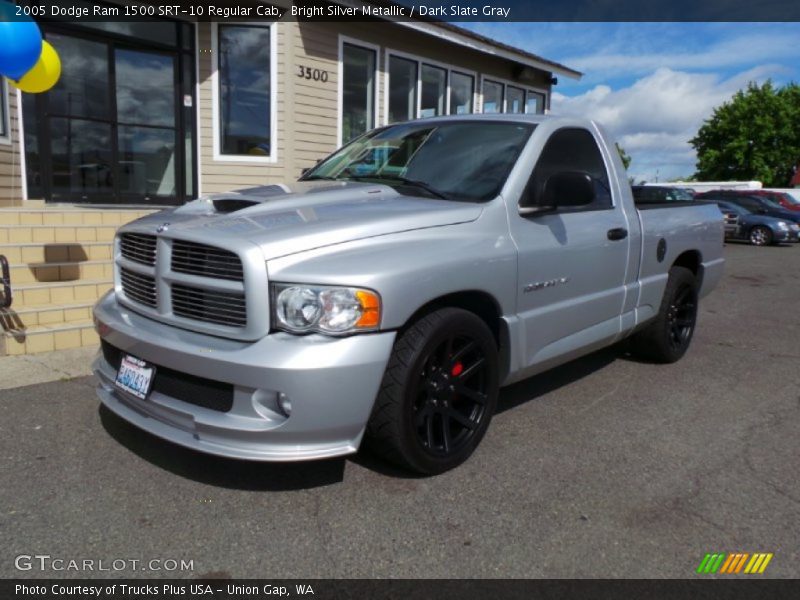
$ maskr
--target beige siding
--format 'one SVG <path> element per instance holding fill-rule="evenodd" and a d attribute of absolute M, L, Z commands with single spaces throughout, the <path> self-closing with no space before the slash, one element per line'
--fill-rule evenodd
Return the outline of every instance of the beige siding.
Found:
<path fill-rule="evenodd" d="M 19 137 L 19 122 L 17 112 L 17 95 L 16 90 L 10 83 L 7 90 L 8 94 L 8 109 L 10 129 L 10 144 L 6 140 L 0 141 L 0 207 L 20 205 L 22 201 L 22 194 L 21 163 Z"/>

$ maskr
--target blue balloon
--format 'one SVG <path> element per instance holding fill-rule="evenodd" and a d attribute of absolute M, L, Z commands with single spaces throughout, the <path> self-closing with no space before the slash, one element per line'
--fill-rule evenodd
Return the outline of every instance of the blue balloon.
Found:
<path fill-rule="evenodd" d="M 17 81 L 30 70 L 38 60 L 42 49 L 42 38 L 41 33 L 36 23 L 28 17 L 16 16 L 16 6 L 5 1 L 0 1 L 0 74 Z"/>

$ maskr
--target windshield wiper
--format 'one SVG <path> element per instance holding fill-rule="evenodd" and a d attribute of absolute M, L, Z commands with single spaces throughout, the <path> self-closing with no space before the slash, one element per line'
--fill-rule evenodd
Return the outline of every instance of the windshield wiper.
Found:
<path fill-rule="evenodd" d="M 309 176 L 305 176 L 300 178 L 299 180 L 301 181 L 324 180 L 337 180 L 337 178 L 336 177 L 316 175 L 313 175 Z"/>
<path fill-rule="evenodd" d="M 356 181 L 367 180 L 382 180 L 395 181 L 403 185 L 419 188 L 440 199 L 451 200 L 448 196 L 431 186 L 425 182 L 411 179 L 399 176 L 375 175 L 362 175 L 364 176 L 351 175 L 346 177 Z"/>

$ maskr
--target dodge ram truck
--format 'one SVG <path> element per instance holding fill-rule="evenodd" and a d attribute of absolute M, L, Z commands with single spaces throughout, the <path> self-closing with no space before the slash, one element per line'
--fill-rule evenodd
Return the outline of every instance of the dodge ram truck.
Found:
<path fill-rule="evenodd" d="M 122 227 L 116 236 L 114 288 L 97 303 L 93 314 L 102 345 L 93 365 L 100 400 L 113 413 L 155 436 L 212 455 L 259 461 L 291 461 L 335 457 L 357 452 L 361 445 L 407 469 L 427 474 L 441 473 L 465 461 L 483 438 L 497 405 L 499 389 L 626 338 L 630 350 L 653 362 L 674 363 L 686 353 L 695 329 L 699 300 L 713 289 L 722 275 L 723 219 L 717 206 L 700 202 L 635 205 L 625 171 L 612 140 L 593 121 L 549 116 L 489 114 L 433 118 L 389 125 L 360 136 L 287 185 L 269 185 L 203 197 L 174 209 L 149 215 Z"/>

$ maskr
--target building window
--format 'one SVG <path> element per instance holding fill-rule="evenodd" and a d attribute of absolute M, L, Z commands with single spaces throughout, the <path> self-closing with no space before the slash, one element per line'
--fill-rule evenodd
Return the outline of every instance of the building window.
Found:
<path fill-rule="evenodd" d="M 483 79 L 483 113 L 498 113 L 502 112 L 514 114 L 543 114 L 545 110 L 546 98 L 545 93 L 529 89 L 506 82 Z"/>
<path fill-rule="evenodd" d="M 484 80 L 483 85 L 483 113 L 498 113 L 503 112 L 503 84 L 488 80 Z"/>
<path fill-rule="evenodd" d="M 452 69 L 449 65 L 425 63 L 423 58 L 409 55 L 403 56 L 397 55 L 388 49 L 386 94 L 388 99 L 386 110 L 387 123 L 409 120 L 419 117 L 431 117 L 449 114 L 468 114 L 474 112 L 475 82 L 475 75 Z"/>
<path fill-rule="evenodd" d="M 525 90 L 509 85 L 506 90 L 506 112 L 511 113 L 520 114 L 524 112 Z"/>
<path fill-rule="evenodd" d="M 377 51 L 359 46 L 344 42 L 342 52 L 342 63 L 343 67 L 342 80 L 342 143 L 346 143 L 369 130 L 375 126 L 375 88 Z"/>
<path fill-rule="evenodd" d="M 431 117 L 446 114 L 447 80 L 447 70 L 426 64 L 423 63 L 421 73 L 421 98 L 420 117 Z"/>
<path fill-rule="evenodd" d="M 9 115 L 8 106 L 8 93 L 7 84 L 4 77 L 0 84 L 0 141 L 9 141 L 10 139 L 8 113 Z"/>
<path fill-rule="evenodd" d="M 525 112 L 529 114 L 543 114 L 545 107 L 545 95 L 539 92 L 527 91 L 526 102 L 526 108 Z"/>
<path fill-rule="evenodd" d="M 473 112 L 474 80 L 472 76 L 453 71 L 450 77 L 450 114 L 468 114 Z"/>
<path fill-rule="evenodd" d="M 272 126 L 272 109 L 271 28 L 267 26 L 235 25 L 218 25 L 217 69 L 219 106 L 218 143 L 219 155 L 258 157 L 270 157 L 273 153 Z"/>
<path fill-rule="evenodd" d="M 389 56 L 389 64 L 388 123 L 409 120 L 416 117 L 417 101 L 417 62 L 394 56 Z"/>

